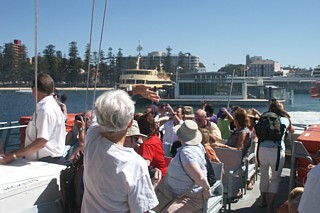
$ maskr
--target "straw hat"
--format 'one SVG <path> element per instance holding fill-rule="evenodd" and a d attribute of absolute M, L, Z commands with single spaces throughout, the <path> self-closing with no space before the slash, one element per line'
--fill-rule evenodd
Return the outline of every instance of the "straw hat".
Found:
<path fill-rule="evenodd" d="M 189 106 L 184 106 L 184 114 L 185 118 L 189 118 L 193 119 L 194 117 L 194 112 L 193 107 Z"/>
<path fill-rule="evenodd" d="M 254 111 L 252 109 L 248 109 L 247 112 L 248 117 L 250 118 L 259 119 L 259 115 Z"/>
<path fill-rule="evenodd" d="M 175 126 L 174 129 L 178 138 L 188 145 L 196 145 L 202 142 L 202 135 L 200 131 L 199 132 L 197 123 L 192 120 L 185 120 L 183 124 Z"/>
<path fill-rule="evenodd" d="M 139 136 L 147 138 L 147 136 L 143 134 L 141 134 L 139 128 L 138 124 L 136 120 L 133 120 L 132 126 L 129 128 L 128 129 L 126 137 L 127 136 Z"/>

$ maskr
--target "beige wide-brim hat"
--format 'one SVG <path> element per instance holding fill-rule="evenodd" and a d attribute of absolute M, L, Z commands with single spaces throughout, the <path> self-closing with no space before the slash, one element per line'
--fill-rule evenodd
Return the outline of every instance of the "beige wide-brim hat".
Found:
<path fill-rule="evenodd" d="M 194 117 L 194 112 L 193 107 L 189 106 L 184 106 L 184 114 L 185 118 L 189 118 L 193 119 Z"/>
<path fill-rule="evenodd" d="M 185 120 L 183 124 L 175 126 L 174 129 L 178 138 L 185 143 L 189 145 L 196 145 L 201 143 L 202 139 L 202 135 L 200 131 L 199 132 L 197 123 L 192 120 Z"/>
<path fill-rule="evenodd" d="M 136 120 L 133 120 L 132 126 L 129 128 L 128 129 L 126 137 L 127 136 L 140 136 L 146 138 L 147 138 L 147 136 L 143 134 L 141 134 L 139 128 L 138 124 Z"/>

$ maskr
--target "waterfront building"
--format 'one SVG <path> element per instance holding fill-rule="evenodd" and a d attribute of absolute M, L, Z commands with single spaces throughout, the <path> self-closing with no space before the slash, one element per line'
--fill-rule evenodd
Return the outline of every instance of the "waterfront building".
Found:
<path fill-rule="evenodd" d="M 276 72 L 281 71 L 281 68 L 280 63 L 272 60 L 268 60 L 268 59 L 266 60 L 256 60 L 249 64 L 249 68 L 247 72 L 247 76 L 252 77 L 265 77 L 274 76 Z"/>
<path fill-rule="evenodd" d="M 201 69 L 202 72 L 204 67 L 200 67 L 200 63 L 199 58 L 198 56 L 194 56 L 190 53 L 181 53 L 181 52 L 177 55 L 171 55 L 171 64 L 174 69 L 178 68 L 176 67 L 181 67 L 184 73 L 190 73 L 197 72 Z M 167 55 L 167 53 L 163 52 L 155 52 L 157 51 L 149 53 L 147 56 L 141 56 L 141 69 L 155 69 L 160 70 L 160 66 L 164 66 Z M 135 68 L 136 64 L 137 57 L 135 56 L 126 56 L 128 57 L 123 57 L 123 68 L 126 69 L 130 69 Z M 164 69 L 167 73 L 168 71 L 165 66 Z"/>

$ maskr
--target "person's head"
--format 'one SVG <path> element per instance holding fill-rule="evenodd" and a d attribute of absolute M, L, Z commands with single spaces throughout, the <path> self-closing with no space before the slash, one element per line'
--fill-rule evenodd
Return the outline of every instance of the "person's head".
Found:
<path fill-rule="evenodd" d="M 302 187 L 297 187 L 293 189 L 292 189 L 290 193 L 289 192 L 288 201 L 288 208 L 290 213 L 298 213 L 298 208 L 301 197 L 304 191 L 304 188 Z"/>
<path fill-rule="evenodd" d="M 275 99 L 272 99 L 272 100 L 269 106 L 269 111 L 276 113 L 279 116 L 284 116 L 288 118 L 290 118 L 289 114 L 284 110 L 283 104 Z"/>
<path fill-rule="evenodd" d="M 159 111 L 158 107 L 154 105 L 148 105 L 147 107 L 146 105 L 145 112 L 146 113 L 152 113 L 153 115 L 154 118 L 157 114 L 158 116 Z"/>
<path fill-rule="evenodd" d="M 198 128 L 198 126 L 196 122 L 192 120 L 185 120 L 183 123 L 183 124 L 175 126 L 174 129 L 178 138 L 182 141 L 182 144 L 195 145 L 201 143 L 202 139 L 202 135 Z"/>
<path fill-rule="evenodd" d="M 162 103 L 159 108 L 159 112 L 162 116 L 163 115 L 167 114 L 167 104 L 166 103 Z"/>
<path fill-rule="evenodd" d="M 249 124 L 247 125 L 251 126 L 254 126 L 257 120 L 259 120 L 259 116 L 254 110 L 250 109 L 248 109 L 247 112 L 247 114 L 249 118 Z"/>
<path fill-rule="evenodd" d="M 218 119 L 222 119 L 222 120 L 226 118 L 227 114 L 226 115 L 227 108 L 223 107 L 224 108 L 221 108 L 217 114 Z"/>
<path fill-rule="evenodd" d="M 138 123 L 141 134 L 147 135 L 149 137 L 157 133 L 157 128 L 155 120 L 152 113 L 150 112 L 148 113 L 146 113 L 143 115 L 138 119 Z"/>
<path fill-rule="evenodd" d="M 194 112 L 193 107 L 189 106 L 184 106 L 183 109 L 184 109 L 183 112 L 184 110 L 184 115 L 183 119 L 185 120 L 189 119 L 193 120 L 194 118 Z"/>
<path fill-rule="evenodd" d="M 234 117 L 234 121 L 235 125 L 243 128 L 248 126 L 249 122 L 249 118 L 245 109 L 241 108 L 239 108 L 236 112 L 235 110 Z"/>
<path fill-rule="evenodd" d="M 185 112 L 184 111 L 184 107 L 180 105 L 176 107 L 175 110 L 176 115 L 180 118 L 178 119 L 183 119 Z"/>
<path fill-rule="evenodd" d="M 88 110 L 85 114 L 86 124 L 86 129 L 88 129 L 90 127 L 92 119 L 92 110 Z"/>
<path fill-rule="evenodd" d="M 206 104 L 204 109 L 206 113 L 206 116 L 209 117 L 213 116 L 214 112 L 214 108 L 212 104 Z"/>
<path fill-rule="evenodd" d="M 206 118 L 206 112 L 204 110 L 200 109 L 198 109 L 195 114 L 195 120 L 197 124 L 200 128 L 202 128 L 207 127 L 205 126 L 209 123 L 208 122 Z"/>
<path fill-rule="evenodd" d="M 98 97 L 95 104 L 97 121 L 99 125 L 104 131 L 109 132 L 119 132 L 127 129 L 133 119 L 135 109 L 134 102 L 126 92 L 121 90 L 113 90 L 104 93 Z"/>
<path fill-rule="evenodd" d="M 131 127 L 128 129 L 125 142 L 124 145 L 126 147 L 130 147 L 135 149 L 139 147 L 143 142 L 143 139 L 145 139 L 148 137 L 145 135 L 141 134 L 139 128 L 138 124 L 136 120 L 133 120 Z"/>
<path fill-rule="evenodd" d="M 61 102 L 64 103 L 67 101 L 68 97 L 66 94 L 62 94 L 60 98 Z"/>
<path fill-rule="evenodd" d="M 237 110 L 241 108 L 240 106 L 233 106 L 231 110 L 231 115 L 234 116 L 234 114 Z"/>
<path fill-rule="evenodd" d="M 50 75 L 45 73 L 40 73 L 37 77 L 37 88 L 38 92 L 40 92 L 47 96 L 52 94 L 54 90 L 54 82 Z M 35 88 L 36 90 L 35 79 L 32 84 L 32 89 L 34 96 L 35 94 Z"/>

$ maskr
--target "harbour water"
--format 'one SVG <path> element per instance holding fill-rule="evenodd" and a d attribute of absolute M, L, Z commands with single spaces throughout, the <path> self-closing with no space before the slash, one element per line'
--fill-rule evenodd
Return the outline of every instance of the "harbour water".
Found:
<path fill-rule="evenodd" d="M 0 121 L 17 121 L 21 116 L 25 116 L 32 115 L 35 105 L 34 100 L 30 92 L 20 92 L 5 90 L 0 90 L 0 101 L 1 105 L 0 116 Z M 295 94 L 294 99 L 294 104 L 285 104 L 285 109 L 290 113 L 293 123 L 301 123 L 305 124 L 320 123 L 320 103 L 319 99 L 315 99 L 311 98 L 309 94 Z M 93 91 L 88 91 L 88 95 L 86 95 L 87 90 L 60 90 L 60 95 L 65 93 L 68 97 L 66 104 L 68 108 L 68 113 L 77 113 L 82 112 L 86 110 L 86 96 L 88 96 L 87 104 L 87 108 L 90 109 L 92 108 L 93 98 Z M 143 112 L 145 104 L 142 105 L 138 103 L 136 105 L 136 112 Z M 261 112 L 267 111 L 267 106 L 263 106 L 259 107 L 255 107 Z M 103 91 L 96 91 L 96 97 L 103 93 Z M 194 109 L 202 108 L 200 103 L 194 107 L 193 105 Z M 214 106 L 216 112 L 223 106 Z"/>

